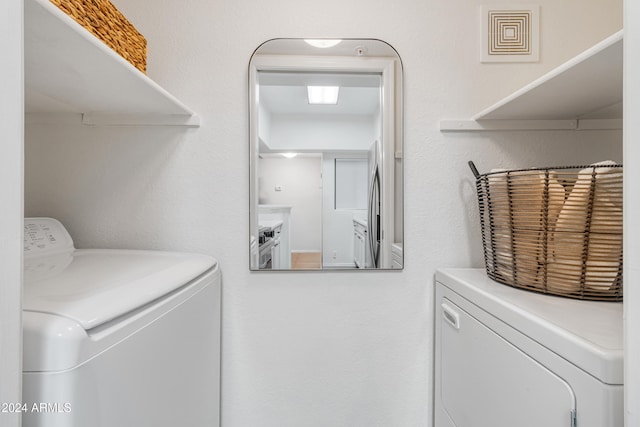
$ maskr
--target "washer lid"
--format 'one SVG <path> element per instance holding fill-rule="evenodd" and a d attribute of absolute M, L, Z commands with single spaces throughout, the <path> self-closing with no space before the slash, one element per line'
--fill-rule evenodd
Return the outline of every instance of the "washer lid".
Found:
<path fill-rule="evenodd" d="M 138 308 L 181 287 L 216 265 L 215 259 L 204 255 L 169 252 L 126 250 L 78 250 L 70 254 L 51 257 L 39 257 L 25 260 L 23 310 L 48 313 L 62 316 L 76 320 L 86 331 Z"/>

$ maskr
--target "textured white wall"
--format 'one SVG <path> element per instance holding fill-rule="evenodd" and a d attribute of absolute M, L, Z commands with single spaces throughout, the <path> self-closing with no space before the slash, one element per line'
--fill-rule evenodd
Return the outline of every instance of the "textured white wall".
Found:
<path fill-rule="evenodd" d="M 465 161 L 472 158 L 482 171 L 495 167 L 592 162 L 606 158 L 621 160 L 621 132 L 570 132 L 443 134 L 438 131 L 439 119 L 466 118 L 622 27 L 622 0 L 541 0 L 541 62 L 534 64 L 479 64 L 479 0 L 453 2 L 446 0 L 326 0 L 322 2 L 306 0 L 194 0 L 182 3 L 169 0 L 113 0 L 149 39 L 149 75 L 202 115 L 202 128 L 194 130 L 127 128 L 82 128 L 71 126 L 31 126 L 27 128 L 26 214 L 49 215 L 63 220 L 80 247 L 131 247 L 197 251 L 217 256 L 223 271 L 223 325 L 222 420 L 224 427 L 429 426 L 431 422 L 432 377 L 433 275 L 436 268 L 447 266 L 480 266 L 482 261 L 473 181 Z M 369 37 L 383 39 L 396 48 L 404 63 L 405 159 L 405 271 L 374 273 L 250 273 L 248 255 L 248 122 L 247 65 L 252 52 L 262 41 L 278 37 Z"/>

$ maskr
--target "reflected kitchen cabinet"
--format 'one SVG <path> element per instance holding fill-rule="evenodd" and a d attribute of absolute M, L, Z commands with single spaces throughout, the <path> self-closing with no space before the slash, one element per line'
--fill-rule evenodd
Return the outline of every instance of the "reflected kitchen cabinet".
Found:
<path fill-rule="evenodd" d="M 259 205 L 258 212 L 258 245 L 252 248 L 252 265 L 264 270 L 274 269 L 279 270 L 291 268 L 291 253 L 290 228 L 291 206 L 263 205 Z"/>

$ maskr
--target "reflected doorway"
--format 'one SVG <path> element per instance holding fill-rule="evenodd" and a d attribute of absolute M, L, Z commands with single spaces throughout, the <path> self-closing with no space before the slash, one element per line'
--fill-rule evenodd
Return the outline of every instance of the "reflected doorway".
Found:
<path fill-rule="evenodd" d="M 322 155 L 318 153 L 298 153 L 294 152 L 280 153 L 265 153 L 261 152 L 258 165 L 258 183 L 259 205 L 264 209 L 268 206 L 284 206 L 290 208 L 289 228 L 290 232 L 288 237 L 290 244 L 291 269 L 322 269 Z"/>

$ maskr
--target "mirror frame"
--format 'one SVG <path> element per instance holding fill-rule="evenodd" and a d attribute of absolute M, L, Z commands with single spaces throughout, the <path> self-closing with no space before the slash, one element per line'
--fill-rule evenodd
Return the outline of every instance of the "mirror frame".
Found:
<path fill-rule="evenodd" d="M 382 186 L 382 205 L 390 201 L 395 210 L 398 203 L 400 207 L 400 221 L 399 234 L 404 243 L 404 214 L 403 105 L 403 71 L 400 56 L 392 46 L 382 40 L 374 39 L 349 39 L 353 40 L 375 41 L 386 45 L 395 52 L 395 57 L 328 56 L 259 54 L 260 48 L 268 43 L 280 40 L 303 40 L 305 39 L 278 38 L 265 41 L 253 52 L 249 64 L 249 172 L 250 188 L 249 206 L 250 236 L 257 236 L 258 222 L 258 178 L 259 128 L 257 121 L 259 107 L 258 90 L 258 73 L 262 71 L 305 72 L 334 72 L 377 73 L 381 74 L 382 90 L 381 111 L 382 132 L 381 136 L 383 141 L 393 141 L 392 144 L 383 143 L 381 164 L 384 171 Z M 404 254 L 402 254 L 402 268 L 392 269 L 391 239 L 385 237 L 381 251 L 384 264 L 377 268 L 367 268 L 360 271 L 392 270 L 401 271 L 404 267 Z M 395 211 L 393 215 L 384 215 L 381 227 L 384 233 L 396 228 Z M 249 248 L 249 271 L 306 271 L 295 269 L 264 269 L 254 268 L 253 261 L 254 251 L 250 243 Z M 361 269 L 319 269 L 310 271 L 352 271 Z M 394 165 L 397 158 L 401 159 L 399 177 Z M 396 191 L 395 184 L 400 179 L 399 191 Z"/>

